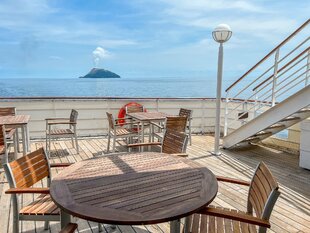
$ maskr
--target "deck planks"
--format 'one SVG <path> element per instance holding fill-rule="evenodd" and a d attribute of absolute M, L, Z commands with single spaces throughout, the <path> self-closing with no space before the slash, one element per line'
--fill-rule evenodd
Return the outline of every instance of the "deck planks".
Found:
<path fill-rule="evenodd" d="M 247 148 L 237 149 L 226 151 L 220 156 L 214 156 L 210 154 L 213 148 L 214 139 L 210 136 L 192 136 L 193 143 L 188 148 L 189 159 L 196 161 L 206 166 L 217 175 L 224 176 L 233 177 L 245 180 L 250 180 L 256 166 L 260 161 L 264 161 L 270 169 L 278 181 L 280 186 L 281 195 L 274 209 L 271 219 L 272 228 L 267 232 L 310 232 L 310 171 L 302 169 L 298 167 L 298 156 L 277 151 L 277 150 L 259 146 L 252 146 Z M 80 154 L 76 155 L 76 150 L 72 147 L 71 140 L 56 141 L 52 142 L 50 163 L 63 162 L 74 162 L 83 160 L 94 157 L 106 152 L 107 144 L 106 138 L 79 138 Z M 242 210 L 246 210 L 247 187 L 224 183 L 219 183 L 219 194 L 212 204 L 222 206 L 228 208 L 236 208 Z M 0 207 L 1 211 L 0 226 L 1 224 L 0 233 L 12 233 L 12 208 L 9 196 L 3 193 L 9 187 L 2 172 L 0 175 Z M 114 230 L 108 225 L 104 225 L 103 232 L 128 233 L 146 233 L 150 232 L 159 233 L 169 232 L 169 226 L 166 222 L 161 224 L 144 226 L 119 226 Z M 51 227 L 49 231 L 43 231 L 43 222 L 30 222 L 26 221 L 21 224 L 21 232 L 47 232 L 53 233 L 59 231 L 59 223 L 54 222 L 50 223 Z M 78 231 L 83 233 L 98 232 L 98 224 L 80 219 L 74 219 L 79 225 Z M 31 150 L 37 149 L 45 145 L 44 141 L 32 141 L 31 146 Z M 35 195 L 24 195 L 22 202 L 25 204 L 33 199 Z M 116 143 L 117 151 L 124 151 L 123 143 Z M 52 175 L 55 175 L 64 168 L 52 168 Z"/>

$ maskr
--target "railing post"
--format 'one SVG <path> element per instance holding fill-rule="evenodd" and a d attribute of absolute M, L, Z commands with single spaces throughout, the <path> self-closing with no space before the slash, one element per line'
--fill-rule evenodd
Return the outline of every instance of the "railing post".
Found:
<path fill-rule="evenodd" d="M 255 91 L 255 99 L 253 113 L 253 118 L 256 118 L 257 114 L 257 109 L 258 95 L 257 88 Z"/>
<path fill-rule="evenodd" d="M 308 51 L 307 64 L 307 69 L 305 82 L 305 86 L 307 86 L 309 82 L 310 72 L 310 50 Z"/>
<path fill-rule="evenodd" d="M 276 50 L 275 57 L 274 72 L 273 76 L 272 93 L 272 98 L 271 103 L 272 101 L 272 108 L 275 104 L 276 100 L 275 94 L 277 83 L 277 78 L 278 66 L 279 56 L 280 48 Z"/>
<path fill-rule="evenodd" d="M 242 114 L 246 114 L 244 113 L 247 112 L 248 107 L 248 103 L 246 100 L 242 105 Z M 241 122 L 242 125 L 246 124 L 247 120 L 246 122 L 246 119 L 242 119 Z"/>
<path fill-rule="evenodd" d="M 229 91 L 226 92 L 225 106 L 225 110 L 224 125 L 224 136 L 226 136 L 228 131 L 228 104 L 229 100 L 228 99 L 228 95 Z"/>

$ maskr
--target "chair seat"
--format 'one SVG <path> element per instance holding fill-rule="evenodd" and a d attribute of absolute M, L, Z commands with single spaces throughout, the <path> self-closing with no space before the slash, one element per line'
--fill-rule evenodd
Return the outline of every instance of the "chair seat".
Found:
<path fill-rule="evenodd" d="M 72 129 L 51 129 L 50 133 L 49 131 L 47 131 L 47 135 L 52 135 L 56 136 L 57 135 L 73 135 L 74 133 Z"/>
<path fill-rule="evenodd" d="M 162 139 L 164 137 L 164 133 L 162 132 L 157 132 L 159 133 L 154 133 L 154 136 L 157 138 Z"/>
<path fill-rule="evenodd" d="M 58 215 L 60 214 L 60 210 L 59 209 L 52 200 L 49 194 L 41 194 L 32 202 L 28 205 L 22 208 L 19 213 L 21 214 L 19 215 Z"/>
<path fill-rule="evenodd" d="M 230 232 L 251 233 L 257 233 L 257 229 L 255 225 L 229 219 L 211 216 L 209 215 L 205 215 L 195 214 L 191 216 L 190 217 L 190 230 L 189 232 L 193 233 L 197 233 L 226 232 Z M 218 209 L 235 212 L 244 213 L 246 212 L 244 212 L 232 209 L 225 208 L 219 207 L 215 207 Z M 214 206 L 210 206 L 208 207 L 213 207 L 214 209 Z"/>
<path fill-rule="evenodd" d="M 138 132 L 133 129 L 119 128 L 115 130 L 116 132 L 116 136 L 126 136 L 137 134 L 137 133 Z M 114 135 L 114 131 L 111 131 L 111 134 Z"/>

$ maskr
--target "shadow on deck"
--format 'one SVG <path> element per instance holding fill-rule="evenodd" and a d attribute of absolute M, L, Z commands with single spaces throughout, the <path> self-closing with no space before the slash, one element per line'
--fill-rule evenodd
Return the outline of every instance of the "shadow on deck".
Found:
<path fill-rule="evenodd" d="M 298 167 L 298 156 L 289 154 L 272 149 L 260 146 L 251 146 L 246 148 L 230 150 L 224 150 L 222 155 L 218 156 L 214 156 L 210 153 L 213 147 L 213 137 L 209 136 L 193 136 L 193 145 L 188 147 L 189 158 L 206 166 L 217 175 L 232 177 L 247 180 L 251 178 L 257 164 L 261 161 L 265 162 L 279 182 L 281 194 L 272 214 L 271 221 L 272 226 L 270 232 L 310 232 L 310 171 Z M 107 141 L 105 138 L 79 138 L 80 154 L 77 155 L 69 140 L 56 141 L 52 145 L 52 150 L 50 156 L 51 162 L 74 162 L 91 158 L 106 153 Z M 248 188 L 220 182 L 218 195 L 213 204 L 229 208 L 234 208 L 242 210 L 246 210 L 247 194 L 247 189 Z M 0 233 L 12 232 L 12 214 L 10 200 L 10 196 L 3 193 L 8 187 L 3 171 L 0 175 L 0 207 L 1 211 L 0 226 Z M 163 232 L 169 232 L 169 223 L 141 226 L 118 226 L 114 230 L 108 225 L 104 225 L 104 232 L 124 232 L 128 233 Z M 49 231 L 43 231 L 43 222 L 21 222 L 21 232 L 58 232 L 61 224 L 54 222 L 50 224 L 51 227 Z M 79 224 L 79 232 L 98 232 L 98 224 L 74 218 L 74 221 Z M 30 150 L 34 150 L 44 146 L 44 141 L 32 141 Z M 21 199 L 22 204 L 32 201 L 34 197 L 28 194 L 23 196 Z M 118 144 L 117 149 L 124 152 L 127 149 L 122 144 Z M 60 172 L 62 168 L 54 170 L 55 173 Z"/>

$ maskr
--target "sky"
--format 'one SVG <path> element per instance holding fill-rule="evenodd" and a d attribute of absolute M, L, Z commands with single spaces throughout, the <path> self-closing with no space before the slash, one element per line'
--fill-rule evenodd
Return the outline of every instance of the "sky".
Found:
<path fill-rule="evenodd" d="M 212 31 L 218 24 L 223 23 L 229 24 L 233 32 L 233 36 L 224 46 L 224 70 L 225 76 L 232 80 L 236 79 L 298 27 L 308 19 L 310 10 L 310 0 L 304 0 L 195 0 L 50 0 L 0 0 L 0 78 L 75 78 L 86 74 L 95 66 L 110 70 L 124 77 L 212 77 L 216 76 L 218 44 L 212 39 Z"/>

